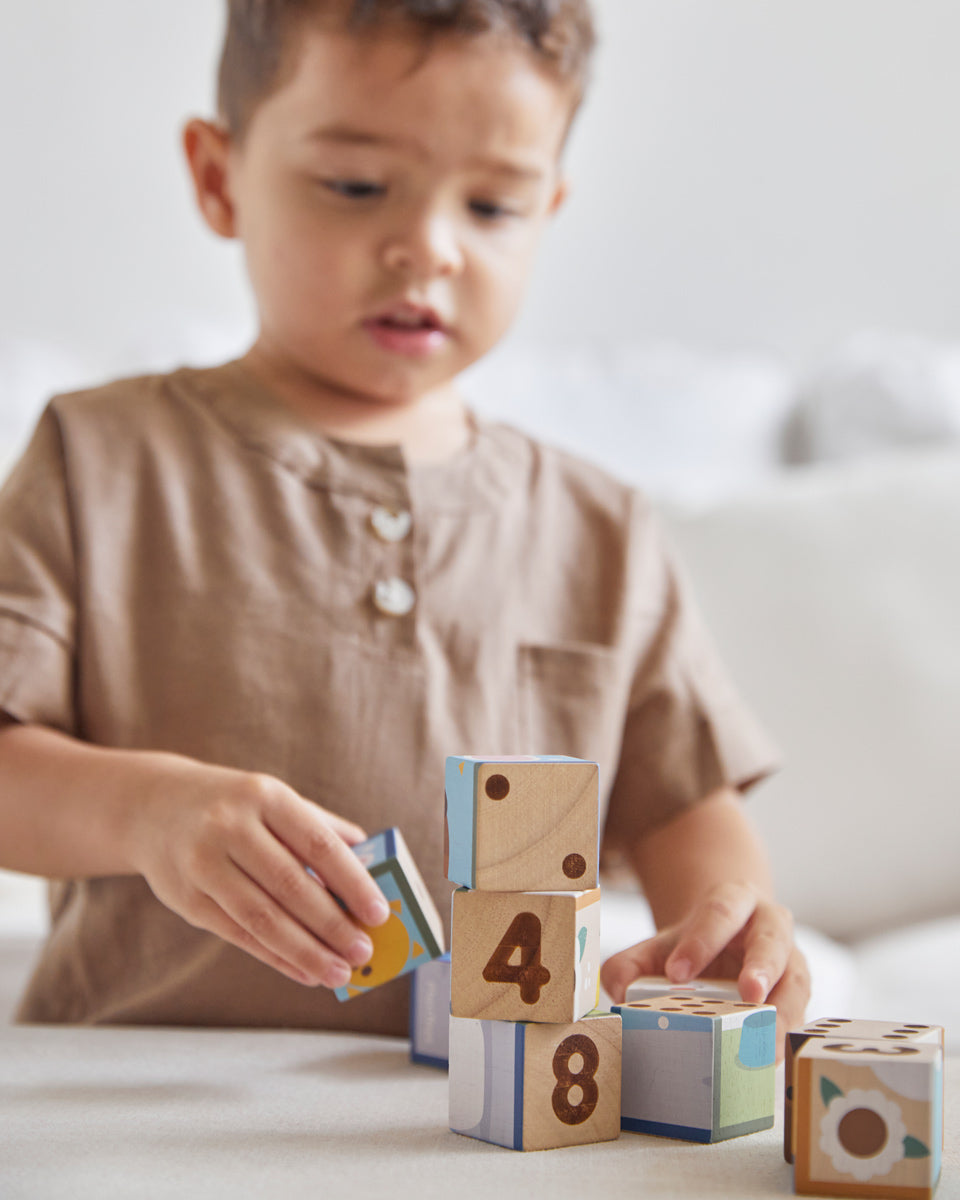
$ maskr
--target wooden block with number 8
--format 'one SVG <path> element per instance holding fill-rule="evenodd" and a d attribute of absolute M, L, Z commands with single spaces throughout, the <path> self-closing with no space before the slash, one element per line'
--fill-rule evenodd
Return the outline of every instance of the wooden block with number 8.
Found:
<path fill-rule="evenodd" d="M 584 892 L 493 893 L 459 889 L 453 896 L 451 946 L 451 1011 L 454 1016 L 507 1021 L 574 1022 L 596 1007 L 599 995 L 600 939 L 600 888 Z"/>
<path fill-rule="evenodd" d="M 554 1025 L 450 1018 L 450 1128 L 455 1132 L 518 1150 L 538 1150 L 617 1139 L 620 1132 L 621 1018 L 608 1013 L 596 1013 L 576 1022 Z"/>
<path fill-rule="evenodd" d="M 560 756 L 498 758 L 448 757 L 445 776 L 447 856 L 447 876 L 453 882 L 477 890 L 504 891 L 582 890 L 598 886 L 598 767 L 596 763 Z"/>

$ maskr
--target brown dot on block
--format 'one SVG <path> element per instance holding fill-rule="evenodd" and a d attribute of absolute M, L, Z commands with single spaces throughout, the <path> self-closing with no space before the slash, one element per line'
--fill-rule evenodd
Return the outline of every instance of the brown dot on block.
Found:
<path fill-rule="evenodd" d="M 884 1039 L 893 1040 L 906 1040 L 907 1035 L 901 1034 L 887 1034 L 882 1036 Z"/>
<path fill-rule="evenodd" d="M 563 872 L 566 877 L 572 879 L 578 879 L 582 877 L 586 871 L 587 865 L 585 857 L 578 853 L 571 853 L 565 857 L 562 866 Z"/>
<path fill-rule="evenodd" d="M 508 794 L 510 790 L 510 783 L 506 776 L 499 774 L 495 774 L 490 776 L 487 780 L 485 786 L 486 793 L 489 798 L 496 801 L 503 800 Z"/>
<path fill-rule="evenodd" d="M 362 968 L 361 973 L 362 977 L 367 977 L 372 974 L 373 966 L 367 965 Z"/>
<path fill-rule="evenodd" d="M 900 1028 L 907 1030 L 923 1030 L 931 1028 L 927 1025 L 911 1024 L 905 1024 Z"/>
<path fill-rule="evenodd" d="M 845 1114 L 839 1123 L 837 1133 L 840 1144 L 852 1155 L 863 1158 L 873 1157 L 882 1150 L 887 1141 L 888 1133 L 886 1123 L 878 1113 L 868 1108 L 856 1108 Z"/>

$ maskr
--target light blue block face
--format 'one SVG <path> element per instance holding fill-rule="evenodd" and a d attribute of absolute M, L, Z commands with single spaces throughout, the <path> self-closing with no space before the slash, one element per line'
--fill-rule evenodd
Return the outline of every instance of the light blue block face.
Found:
<path fill-rule="evenodd" d="M 621 1016 L 623 1025 L 623 1045 L 621 1109 L 624 1128 L 650 1132 L 666 1132 L 669 1126 L 674 1134 L 708 1141 L 713 1121 L 714 1022 L 711 1018 L 677 1013 L 664 1014 L 654 1010 L 615 1006 L 611 1010 Z M 681 1129 L 691 1131 L 682 1135 Z"/>
<path fill-rule="evenodd" d="M 521 1023 L 476 1020 L 450 1017 L 450 1078 L 449 1123 L 452 1131 L 513 1149 L 522 1150 L 523 1082 L 523 1042 L 525 1026 Z"/>
<path fill-rule="evenodd" d="M 476 803 L 476 775 L 481 760 L 459 757 L 447 757 L 445 769 L 445 784 L 448 849 L 448 880 L 470 888 L 475 885 Z"/>
<path fill-rule="evenodd" d="M 447 1070 L 449 1059 L 450 994 L 450 953 L 448 952 L 431 962 L 417 968 L 412 977 L 410 1022 L 411 1056 L 413 1061 Z"/>

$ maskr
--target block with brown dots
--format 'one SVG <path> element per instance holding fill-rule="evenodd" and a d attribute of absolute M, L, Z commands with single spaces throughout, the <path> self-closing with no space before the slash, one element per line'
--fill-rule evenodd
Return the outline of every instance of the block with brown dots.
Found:
<path fill-rule="evenodd" d="M 444 949 L 442 920 L 399 829 L 391 827 L 352 849 L 381 889 L 391 909 L 391 915 L 385 924 L 365 929 L 374 946 L 372 958 L 363 966 L 355 968 L 348 983 L 334 991 L 339 1000 L 347 1000 L 415 969 L 441 955 Z"/>
<path fill-rule="evenodd" d="M 771 1128 L 774 1122 L 776 1019 L 775 1007 L 695 997 L 667 995 L 612 1007 L 623 1022 L 622 1129 L 704 1143 L 718 1141 Z"/>
<path fill-rule="evenodd" d="M 794 1187 L 797 1194 L 896 1198 L 926 1200 L 933 1196 L 941 1171 L 943 1115 L 943 1048 L 935 1041 L 890 1040 L 899 1035 L 885 1035 L 877 1041 L 840 1036 L 810 1037 L 794 1055 L 793 1072 L 794 1099 L 793 1106 Z"/>
<path fill-rule="evenodd" d="M 560 1023 L 578 1020 L 596 1007 L 599 999 L 600 939 L 600 889 L 578 892 L 494 892 L 459 889 L 453 894 L 451 944 L 451 1014 L 457 1017 L 490 1020 Z"/>
<path fill-rule="evenodd" d="M 907 1042 L 943 1045 L 944 1032 L 941 1026 L 910 1023 L 901 1023 L 843 1018 L 821 1018 L 787 1034 L 785 1048 L 784 1099 L 784 1157 L 788 1163 L 793 1163 L 793 1140 L 794 1060 L 801 1049 L 810 1039 L 853 1040 L 879 1041 L 892 1045 Z"/>
<path fill-rule="evenodd" d="M 447 758 L 445 777 L 447 861 L 447 878 L 461 886 L 487 891 L 585 891 L 598 885 L 598 764 L 562 756 L 480 758 L 467 756 Z"/>

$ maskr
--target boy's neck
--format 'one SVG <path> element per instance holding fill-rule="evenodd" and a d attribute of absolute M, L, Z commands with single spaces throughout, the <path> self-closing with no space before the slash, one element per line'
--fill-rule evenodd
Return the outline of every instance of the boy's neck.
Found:
<path fill-rule="evenodd" d="M 420 463 L 440 462 L 454 456 L 469 443 L 472 432 L 472 419 L 463 399 L 452 384 L 428 393 L 408 402 L 389 403 L 345 393 L 294 368 L 284 368 L 255 344 L 240 361 L 243 367 L 271 392 L 276 399 L 311 423 L 322 433 L 332 438 L 362 445 L 399 445 L 408 461 Z"/>

